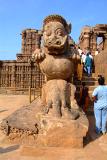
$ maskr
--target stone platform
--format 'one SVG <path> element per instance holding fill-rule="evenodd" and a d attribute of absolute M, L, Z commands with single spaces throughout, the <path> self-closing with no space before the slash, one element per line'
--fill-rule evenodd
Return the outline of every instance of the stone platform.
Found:
<path fill-rule="evenodd" d="M 40 99 L 37 99 L 31 104 L 27 106 L 23 107 L 16 111 L 11 115 L 6 118 L 2 121 L 1 126 L 2 130 L 6 132 L 7 138 L 12 142 L 17 142 L 23 144 L 30 144 L 35 146 L 58 147 L 65 147 L 78 148 L 83 147 L 83 139 L 86 135 L 88 130 L 88 121 L 84 113 L 81 113 L 79 118 L 75 120 L 68 119 L 63 117 L 64 118 L 56 118 L 51 116 L 47 114 L 47 115 L 42 114 L 41 110 L 42 110 L 44 106 L 43 105 Z"/>
<path fill-rule="evenodd" d="M 89 131 L 89 136 L 91 136 L 91 140 L 90 138 L 87 143 L 88 134 L 85 140 L 85 142 L 84 147 L 79 149 L 75 148 L 65 147 L 37 147 L 30 145 L 19 145 L 19 148 L 15 148 L 18 146 L 16 144 L 8 143 L 6 143 L 5 139 L 5 135 L 0 131 L 0 160 L 36 160 L 63 160 L 96 160 L 94 159 L 101 160 L 107 160 L 107 135 L 101 135 L 98 137 L 95 136 L 95 130 L 94 132 L 95 126 L 95 120 L 93 114 L 88 114 L 87 116 L 90 124 Z M 28 103 L 28 98 L 25 96 L 20 96 L 22 95 L 17 96 L 11 95 L 0 95 L 0 109 L 2 105 L 2 109 L 3 108 L 8 111 L 0 112 L 0 121 L 9 115 L 10 115 L 16 110 L 20 107 Z M 94 133 L 94 137 L 93 135 Z"/>
<path fill-rule="evenodd" d="M 41 146 L 52 147 L 66 147 L 79 148 L 83 147 L 83 137 L 85 137 L 88 130 L 88 121 L 85 115 L 81 115 L 77 120 L 73 120 L 62 118 L 57 119 L 53 117 L 45 116 L 41 117 L 40 119 L 41 129 L 39 134 L 38 135 L 37 141 L 37 145 Z"/>

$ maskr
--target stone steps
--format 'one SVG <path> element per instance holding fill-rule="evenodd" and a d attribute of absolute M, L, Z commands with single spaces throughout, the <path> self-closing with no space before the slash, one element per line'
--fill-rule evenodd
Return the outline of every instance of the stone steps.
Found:
<path fill-rule="evenodd" d="M 75 96 L 78 103 L 79 100 L 80 92 L 81 82 L 83 82 L 85 82 L 87 87 L 89 88 L 89 92 L 88 92 L 90 97 L 90 101 L 89 106 L 87 112 L 87 114 L 92 115 L 93 115 L 93 107 L 92 94 L 93 90 L 98 86 L 98 80 L 97 82 L 98 78 L 99 77 L 94 77 L 94 75 L 91 76 L 93 77 L 89 77 L 85 75 L 83 75 L 82 81 L 80 82 L 81 81 L 74 81 L 75 87 L 76 85 L 76 91 Z"/>

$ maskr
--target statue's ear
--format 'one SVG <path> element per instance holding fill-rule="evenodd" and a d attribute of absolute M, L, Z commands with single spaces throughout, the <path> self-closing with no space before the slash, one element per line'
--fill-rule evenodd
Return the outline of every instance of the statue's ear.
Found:
<path fill-rule="evenodd" d="M 68 23 L 68 33 L 70 34 L 71 33 L 72 25 L 71 23 Z"/>

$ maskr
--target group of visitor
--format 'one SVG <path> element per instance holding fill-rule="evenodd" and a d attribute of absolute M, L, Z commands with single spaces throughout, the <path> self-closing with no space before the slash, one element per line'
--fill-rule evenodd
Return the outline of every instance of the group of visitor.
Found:
<path fill-rule="evenodd" d="M 92 94 L 92 98 L 94 102 L 94 108 L 95 124 L 95 132 L 98 134 L 106 134 L 107 130 L 107 85 L 105 85 L 105 78 L 101 75 L 99 75 L 98 78 L 98 87 L 95 88 Z M 78 74 L 79 69 L 82 70 L 83 68 L 83 72 L 87 73 L 87 76 L 90 76 L 92 72 L 93 62 L 93 58 L 89 50 L 86 50 L 82 51 L 79 46 L 78 51 L 81 58 L 81 63 L 79 63 L 77 72 L 78 75 L 83 75 L 79 73 Z M 83 82 L 81 83 L 80 92 L 80 99 L 79 104 L 82 108 L 84 112 L 87 112 L 88 106 L 89 108 L 90 97 L 88 91 L 88 87 L 87 87 L 85 82 Z M 97 52 L 96 55 L 98 54 Z M 81 65 L 82 67 L 79 66 Z"/>
<path fill-rule="evenodd" d="M 82 68 L 83 72 L 87 73 L 88 76 L 90 76 L 92 72 L 93 62 L 93 55 L 92 57 L 91 53 L 88 48 L 86 50 L 85 48 L 83 52 L 80 48 L 81 47 L 78 47 L 78 51 L 81 58 L 81 67 L 82 65 L 81 70 Z M 78 68 L 77 71 L 78 72 Z M 80 67 L 79 66 L 79 68 L 80 68 Z M 79 73 L 77 73 L 77 74 L 78 74 Z"/>
<path fill-rule="evenodd" d="M 92 94 L 92 98 L 94 102 L 94 109 L 95 123 L 96 129 L 95 127 L 95 132 L 98 134 L 106 134 L 107 130 L 107 85 L 105 85 L 105 78 L 101 75 L 99 75 L 98 78 L 98 85 L 99 83 L 98 87 L 95 88 Z M 90 97 L 88 92 L 88 88 L 85 83 L 86 82 L 82 82 L 82 85 L 80 89 L 80 107 L 82 107 L 83 111 L 86 112 L 89 106 Z"/>

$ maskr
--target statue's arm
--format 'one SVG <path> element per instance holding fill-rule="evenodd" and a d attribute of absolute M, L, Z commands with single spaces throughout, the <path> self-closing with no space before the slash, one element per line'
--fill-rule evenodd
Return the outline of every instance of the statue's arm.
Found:
<path fill-rule="evenodd" d="M 33 58 L 36 62 L 40 62 L 44 60 L 45 58 L 45 51 L 41 48 L 37 48 L 32 55 L 32 60 Z"/>

